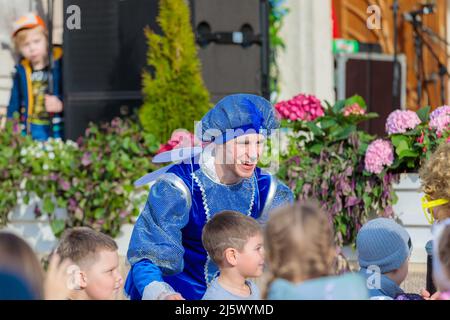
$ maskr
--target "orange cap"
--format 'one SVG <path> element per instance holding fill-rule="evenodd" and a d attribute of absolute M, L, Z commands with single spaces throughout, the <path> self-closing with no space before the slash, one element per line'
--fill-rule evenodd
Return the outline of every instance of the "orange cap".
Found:
<path fill-rule="evenodd" d="M 21 17 L 13 23 L 13 30 L 12 37 L 13 37 L 20 31 L 26 29 L 30 29 L 34 28 L 38 26 L 43 26 L 41 27 L 46 28 L 46 25 L 42 18 L 37 15 L 33 13 L 29 13 Z"/>

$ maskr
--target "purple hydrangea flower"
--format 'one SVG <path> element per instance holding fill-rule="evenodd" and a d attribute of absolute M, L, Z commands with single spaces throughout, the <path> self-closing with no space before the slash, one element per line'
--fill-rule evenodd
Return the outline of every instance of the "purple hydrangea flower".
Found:
<path fill-rule="evenodd" d="M 404 133 L 409 130 L 414 128 L 422 122 L 415 112 L 408 110 L 396 110 L 389 115 L 386 122 L 386 131 L 389 135 L 399 133 Z"/>
<path fill-rule="evenodd" d="M 438 134 L 442 134 L 444 131 L 449 130 L 450 122 L 450 106 L 441 106 L 433 111 L 430 115 L 430 121 L 429 123 L 430 127 L 436 130 Z"/>

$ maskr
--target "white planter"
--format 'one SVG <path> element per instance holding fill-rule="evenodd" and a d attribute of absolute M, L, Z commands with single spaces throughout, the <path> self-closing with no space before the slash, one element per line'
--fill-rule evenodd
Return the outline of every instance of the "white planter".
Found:
<path fill-rule="evenodd" d="M 34 211 L 36 205 L 42 208 L 42 200 L 35 196 L 30 198 L 28 206 L 20 200 L 16 207 L 8 214 L 9 223 L 2 229 L 16 234 L 26 240 L 36 253 L 40 255 L 48 254 L 56 247 L 58 240 L 54 235 L 49 222 L 48 215 L 44 214 L 36 219 Z M 120 256 L 126 256 L 127 251 L 134 224 L 123 224 L 119 234 L 115 239 L 118 246 L 118 251 Z M 58 219 L 67 219 L 67 213 L 66 209 L 57 208 L 55 214 Z M 147 193 L 147 191 L 141 191 L 136 193 L 136 197 L 143 192 Z M 17 199 L 23 199 L 20 194 Z M 142 211 L 143 207 L 139 209 Z"/>
<path fill-rule="evenodd" d="M 29 205 L 23 203 L 21 192 L 18 196 L 19 202 L 16 207 L 12 210 L 8 216 L 9 222 L 3 230 L 13 232 L 27 241 L 37 254 L 48 254 L 54 249 L 57 243 L 57 240 L 52 231 L 49 220 L 48 215 L 44 214 L 38 218 L 35 216 L 34 209 L 37 204 L 42 210 L 42 200 L 35 196 L 30 197 Z M 57 208 L 55 214 L 58 219 L 67 219 L 67 211 L 64 209 Z"/>
<path fill-rule="evenodd" d="M 424 194 L 420 190 L 421 186 L 418 174 L 401 174 L 400 183 L 393 185 L 399 199 L 397 203 L 394 207 L 394 212 L 399 221 L 408 231 L 411 237 L 413 248 L 412 255 L 410 261 L 414 263 L 427 263 L 427 256 L 425 248 L 427 241 L 431 239 L 431 227 L 427 221 L 421 207 L 421 199 Z"/>
<path fill-rule="evenodd" d="M 427 255 L 425 249 L 426 242 L 431 239 L 431 227 L 428 223 L 423 213 L 421 205 L 421 198 L 424 194 L 420 192 L 420 180 L 418 174 L 402 174 L 399 183 L 394 185 L 394 190 L 396 191 L 398 198 L 398 202 L 393 208 L 397 221 L 404 226 L 410 235 L 413 248 L 410 260 L 411 263 L 427 263 Z M 352 249 L 349 245 L 342 249 L 344 255 L 351 261 L 357 261 L 357 251 Z"/>

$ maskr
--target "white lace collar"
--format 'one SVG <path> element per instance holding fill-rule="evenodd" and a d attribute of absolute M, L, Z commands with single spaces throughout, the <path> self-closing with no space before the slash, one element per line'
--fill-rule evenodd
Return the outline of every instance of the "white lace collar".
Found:
<path fill-rule="evenodd" d="M 205 151 L 201 154 L 199 163 L 201 169 L 207 177 L 215 183 L 225 186 L 232 186 L 237 185 L 243 182 L 246 179 L 243 179 L 240 181 L 234 184 L 225 184 L 221 182 L 217 174 L 215 166 L 215 158 L 211 151 Z"/>

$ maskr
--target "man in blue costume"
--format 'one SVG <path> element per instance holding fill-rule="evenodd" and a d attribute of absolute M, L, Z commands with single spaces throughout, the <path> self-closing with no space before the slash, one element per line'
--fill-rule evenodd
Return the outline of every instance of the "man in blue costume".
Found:
<path fill-rule="evenodd" d="M 266 135 L 279 126 L 272 105 L 264 98 L 248 94 L 236 94 L 224 98 L 204 116 L 200 123 L 201 127 L 200 133 L 202 142 L 211 144 L 198 155 L 192 157 L 189 161 L 168 166 L 151 187 L 146 206 L 137 221 L 133 231 L 127 255 L 131 268 L 126 281 L 125 290 L 130 299 L 155 299 L 178 300 L 183 299 L 194 300 L 201 299 L 208 285 L 218 273 L 218 268 L 210 259 L 202 244 L 201 237 L 203 227 L 212 216 L 224 210 L 234 210 L 255 218 L 264 226 L 272 209 L 293 201 L 293 195 L 290 189 L 270 174 L 255 166 L 262 152 Z"/>

